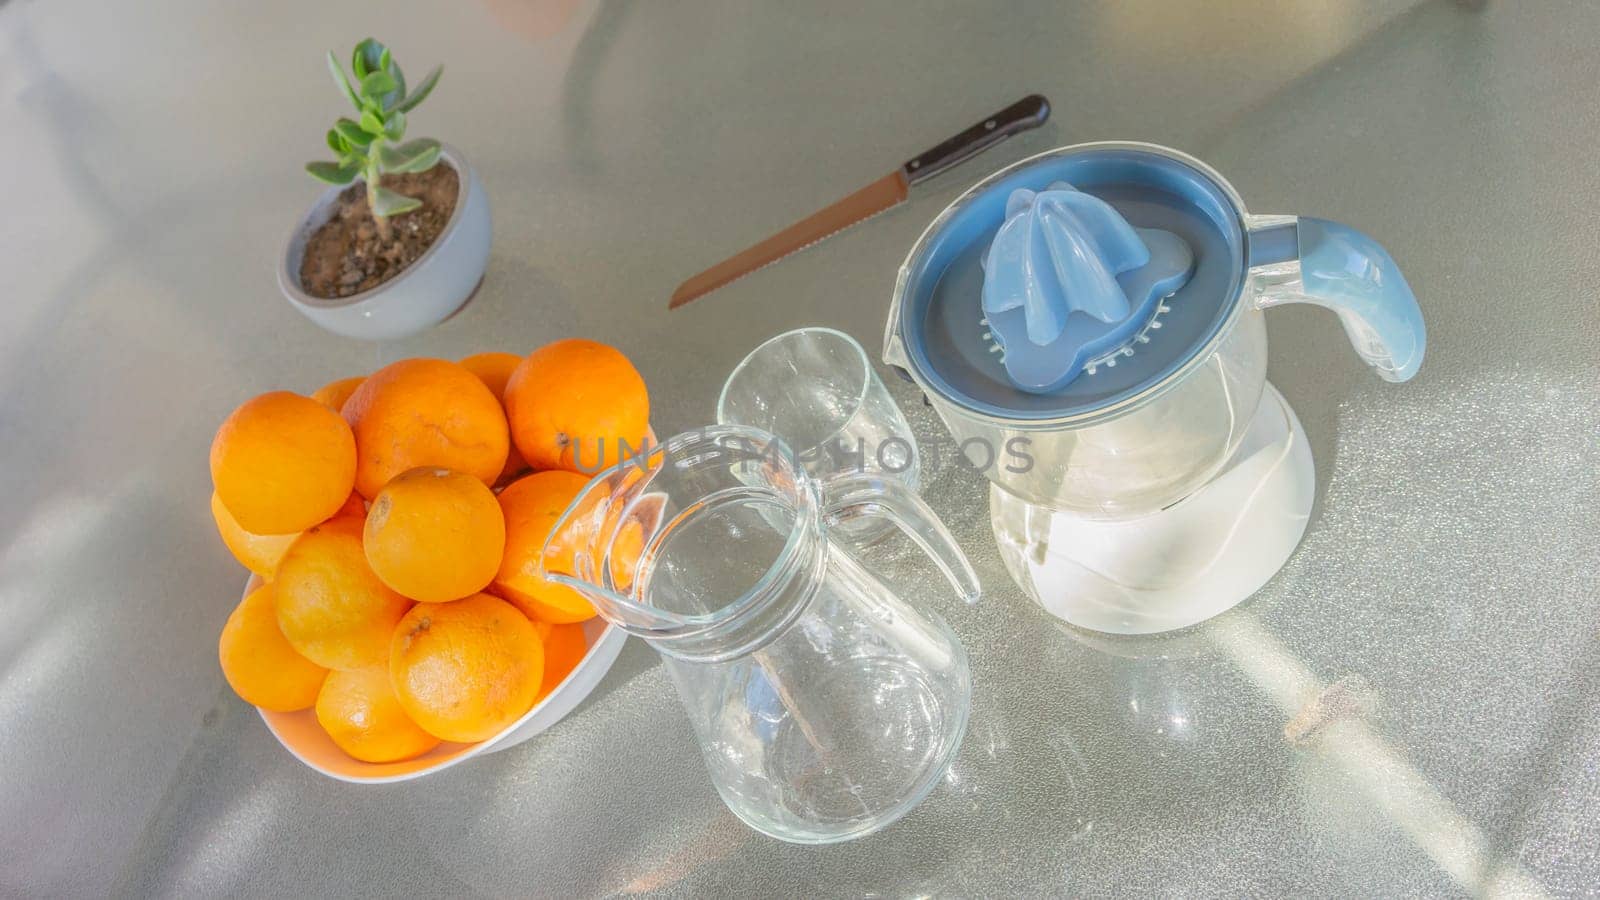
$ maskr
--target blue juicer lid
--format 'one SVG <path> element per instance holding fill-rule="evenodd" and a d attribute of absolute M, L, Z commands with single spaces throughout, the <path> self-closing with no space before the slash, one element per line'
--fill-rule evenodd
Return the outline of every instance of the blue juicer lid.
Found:
<path fill-rule="evenodd" d="M 899 327 L 910 361 L 926 386 L 946 400 L 977 413 L 1008 420 L 1053 420 L 1089 414 L 1139 395 L 1175 374 L 1214 338 L 1228 320 L 1244 282 L 1246 242 L 1242 211 L 1225 183 L 1180 156 L 1142 147 L 1094 145 L 1047 154 L 1000 173 L 956 203 L 911 262 Z"/>

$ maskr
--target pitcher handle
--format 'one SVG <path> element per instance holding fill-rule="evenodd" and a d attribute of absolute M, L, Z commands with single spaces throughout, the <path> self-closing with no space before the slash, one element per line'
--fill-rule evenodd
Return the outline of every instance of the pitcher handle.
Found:
<path fill-rule="evenodd" d="M 1424 356 L 1426 331 L 1416 298 L 1390 254 L 1373 238 L 1347 225 L 1322 219 L 1287 216 L 1251 216 L 1250 263 L 1262 288 L 1255 305 L 1263 309 L 1289 303 L 1311 303 L 1336 312 L 1358 354 L 1385 380 L 1404 383 L 1416 374 Z"/>
<path fill-rule="evenodd" d="M 864 473 L 857 473 L 829 479 L 824 486 L 824 519 L 830 527 L 855 518 L 873 516 L 885 518 L 906 534 L 933 562 L 963 600 L 970 604 L 978 602 L 982 588 L 974 570 L 948 530 L 922 499 L 900 482 Z"/>

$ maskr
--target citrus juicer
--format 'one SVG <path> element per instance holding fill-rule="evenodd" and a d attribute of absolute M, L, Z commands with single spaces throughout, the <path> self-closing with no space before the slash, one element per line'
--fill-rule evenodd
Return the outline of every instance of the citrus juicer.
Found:
<path fill-rule="evenodd" d="M 1249 214 L 1234 189 L 1205 163 L 1166 147 L 1133 143 L 1092 143 L 1053 150 L 1010 166 L 969 189 L 938 216 L 914 245 L 899 273 L 886 329 L 884 359 L 918 384 L 971 461 L 991 479 L 991 523 L 1003 559 L 1018 584 L 1046 609 L 1073 624 L 1107 632 L 1148 633 L 1183 627 L 1216 615 L 1250 596 L 1282 566 L 1302 537 L 1314 497 L 1313 463 L 1299 420 L 1266 378 L 1265 308 L 1291 302 L 1313 303 L 1336 311 L 1359 355 L 1389 382 L 1412 378 L 1422 360 L 1426 332 L 1414 297 L 1394 261 L 1375 241 L 1351 227 L 1319 219 Z M 996 466 L 1002 447 L 1012 461 Z"/>

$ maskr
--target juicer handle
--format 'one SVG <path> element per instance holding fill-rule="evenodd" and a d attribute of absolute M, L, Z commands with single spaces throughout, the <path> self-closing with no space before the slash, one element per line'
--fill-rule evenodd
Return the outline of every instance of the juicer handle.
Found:
<path fill-rule="evenodd" d="M 1385 380 L 1404 383 L 1416 374 L 1424 355 L 1427 332 L 1415 296 L 1389 253 L 1371 237 L 1349 226 L 1327 220 L 1278 216 L 1252 216 L 1250 263 L 1265 286 L 1255 302 L 1258 309 L 1290 303 L 1312 303 L 1336 312 L 1358 354 Z"/>
<path fill-rule="evenodd" d="M 922 499 L 900 482 L 864 473 L 830 478 L 824 485 L 824 517 L 829 526 L 862 517 L 883 517 L 901 530 L 927 554 L 963 600 L 970 604 L 977 602 L 981 595 L 981 586 L 974 570 L 948 530 Z"/>

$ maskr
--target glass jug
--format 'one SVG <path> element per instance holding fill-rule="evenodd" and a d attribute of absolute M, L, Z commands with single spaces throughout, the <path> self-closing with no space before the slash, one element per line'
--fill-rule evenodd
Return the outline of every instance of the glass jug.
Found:
<path fill-rule="evenodd" d="M 896 482 L 858 473 L 820 482 L 806 473 L 783 443 L 764 431 L 738 426 L 718 426 L 675 436 L 643 457 L 622 463 L 593 479 L 552 529 L 542 562 L 548 579 L 583 593 L 605 618 L 647 641 L 661 654 L 696 732 L 711 778 L 729 808 L 755 829 L 790 842 L 838 842 L 879 830 L 915 806 L 941 778 L 964 735 L 970 704 L 970 674 L 965 649 L 921 597 L 905 597 L 877 578 L 844 544 L 835 525 L 878 516 L 899 526 L 930 558 L 963 599 L 973 603 L 980 592 L 975 573 L 944 527 L 919 498 Z"/>
<path fill-rule="evenodd" d="M 1267 365 L 1266 309 L 1286 303 L 1313 303 L 1335 311 L 1359 355 L 1386 381 L 1406 381 L 1423 360 L 1425 328 L 1415 299 L 1394 261 L 1376 241 L 1348 226 L 1319 219 L 1249 214 L 1234 188 L 1206 164 L 1176 150 L 1149 144 L 1104 142 L 1051 150 L 997 172 L 958 197 L 922 234 L 899 271 L 887 326 L 883 358 L 918 384 L 970 459 L 1000 488 L 1029 504 L 1095 519 L 1126 520 L 1154 513 L 1183 499 L 1214 478 L 1241 442 L 1262 399 Z M 1016 389 L 1001 368 L 1002 349 L 985 342 L 982 255 L 1007 215 L 1007 200 L 1017 191 L 1041 191 L 1065 182 L 1112 204 L 1133 225 L 1177 234 L 1194 253 L 1194 273 L 1181 290 L 1157 303 L 1153 317 L 1125 344 L 1090 362 L 1063 389 L 1040 395 Z"/>

